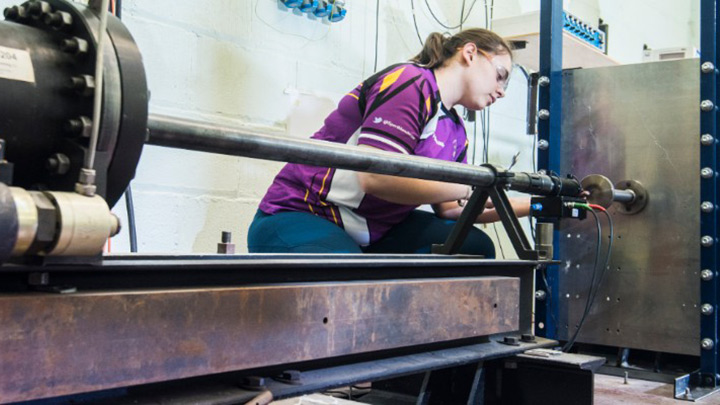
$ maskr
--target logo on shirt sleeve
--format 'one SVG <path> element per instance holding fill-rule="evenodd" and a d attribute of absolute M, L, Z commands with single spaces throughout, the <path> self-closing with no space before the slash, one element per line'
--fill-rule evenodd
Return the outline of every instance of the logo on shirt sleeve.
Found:
<path fill-rule="evenodd" d="M 415 136 L 410 132 L 401 126 L 394 123 L 389 120 L 383 118 L 378 116 L 373 119 L 373 123 L 377 124 L 381 123 L 386 126 L 390 127 L 399 131 L 410 137 L 411 139 L 415 139 Z"/>

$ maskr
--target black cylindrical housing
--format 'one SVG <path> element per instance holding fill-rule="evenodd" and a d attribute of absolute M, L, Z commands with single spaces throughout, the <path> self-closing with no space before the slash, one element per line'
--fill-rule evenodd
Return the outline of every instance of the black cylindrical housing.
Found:
<path fill-rule="evenodd" d="M 5 158 L 15 166 L 12 185 L 28 189 L 73 190 L 88 151 L 93 115 L 94 79 L 99 21 L 98 15 L 83 5 L 65 0 L 30 1 L 4 10 L 6 20 L 0 24 L 0 137 L 7 142 Z M 118 200 L 134 175 L 144 141 L 147 123 L 148 97 L 144 68 L 137 46 L 127 30 L 118 19 L 108 15 L 107 31 L 104 35 L 104 57 L 102 103 L 103 107 L 99 119 L 100 126 L 95 163 L 98 193 L 106 198 L 111 206 Z M 67 163 L 61 168 L 48 160 L 57 155 L 67 156 Z"/>

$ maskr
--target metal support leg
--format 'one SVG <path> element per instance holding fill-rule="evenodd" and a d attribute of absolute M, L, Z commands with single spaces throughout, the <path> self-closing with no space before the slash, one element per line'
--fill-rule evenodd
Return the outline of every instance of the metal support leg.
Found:
<path fill-rule="evenodd" d="M 508 235 L 519 258 L 525 260 L 537 260 L 547 258 L 547 252 L 542 254 L 532 248 L 521 226 L 504 189 L 498 187 L 494 187 L 489 190 L 490 197 Z"/>
<path fill-rule="evenodd" d="M 418 397 L 417 398 L 416 405 L 427 405 L 429 402 L 428 387 L 432 371 L 427 371 L 424 376 L 423 380 Z"/>
<path fill-rule="evenodd" d="M 479 362 L 477 366 L 468 400 L 467 405 L 480 405 L 484 403 L 485 373 L 484 362 Z"/>
<path fill-rule="evenodd" d="M 456 254 L 461 247 L 470 229 L 474 226 L 475 220 L 485 210 L 485 205 L 489 197 L 488 190 L 484 189 L 476 189 L 473 193 L 456 224 L 444 244 L 433 245 L 432 249 L 432 253 L 439 254 Z"/>

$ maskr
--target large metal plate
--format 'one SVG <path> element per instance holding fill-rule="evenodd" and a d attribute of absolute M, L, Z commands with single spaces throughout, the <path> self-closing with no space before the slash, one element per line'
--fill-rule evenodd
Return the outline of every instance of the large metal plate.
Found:
<path fill-rule="evenodd" d="M 245 287 L 112 292 L 90 292 L 67 295 L 51 294 L 1 294 L 0 300 L 0 402 L 10 402 L 268 366 L 516 331 L 519 327 L 520 279 L 511 277 L 480 277 L 364 282 L 285 284 Z"/>
<path fill-rule="evenodd" d="M 699 61 L 687 60 L 570 71 L 565 74 L 563 82 L 563 114 L 561 171 L 572 173 L 581 178 L 594 172 L 607 176 L 614 182 L 633 179 L 641 182 L 649 193 L 649 205 L 637 215 L 622 215 L 614 205 L 609 211 L 615 223 L 615 235 L 611 263 L 591 311 L 579 336 L 580 342 L 694 355 L 699 355 L 699 153 Z M 560 267 L 560 285 L 559 338 L 566 338 L 580 319 L 587 297 L 595 254 L 596 233 L 593 218 L 580 222 L 566 221 L 560 232 L 560 249 L 565 262 Z"/>

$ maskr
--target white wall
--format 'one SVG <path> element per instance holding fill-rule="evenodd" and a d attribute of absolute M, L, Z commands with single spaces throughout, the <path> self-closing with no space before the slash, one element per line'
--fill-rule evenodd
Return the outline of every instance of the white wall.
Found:
<path fill-rule="evenodd" d="M 332 25 L 293 14 L 274 0 L 215 0 L 199 2 L 124 0 L 123 19 L 142 51 L 152 96 L 151 112 L 199 119 L 251 128 L 256 131 L 296 137 L 310 136 L 342 95 L 373 72 L 375 43 L 375 0 L 347 0 L 348 15 L 344 21 Z M 233 232 L 238 252 L 246 252 L 246 231 L 259 201 L 281 165 L 270 162 L 146 146 L 133 185 L 140 252 L 214 252 L 222 230 Z M 624 62 L 639 61 L 643 42 L 653 47 L 682 46 L 696 37 L 691 19 L 692 2 L 624 0 L 566 0 L 565 8 L 583 18 L 601 17 L 611 24 L 611 53 Z M 525 135 L 526 92 L 524 76 L 516 69 L 506 99 L 492 108 L 490 162 L 506 165 L 518 150 L 522 150 L 517 170 L 531 170 L 532 137 Z M 378 52 L 378 68 L 407 59 L 420 49 L 408 0 L 381 0 Z M 540 0 L 495 0 L 494 16 L 498 18 L 532 10 Z M 438 16 L 452 26 L 459 21 L 461 1 L 429 1 Z M 423 0 L 414 0 L 419 28 L 423 40 L 431 32 L 445 30 L 431 19 Z M 478 0 L 465 26 L 485 26 L 485 0 Z M 113 241 L 112 252 L 129 251 L 126 227 Z M 123 199 L 113 210 L 126 222 Z M 20 1 L 0 0 L 0 8 Z M 509 257 L 510 245 L 506 240 L 502 246 Z"/>

